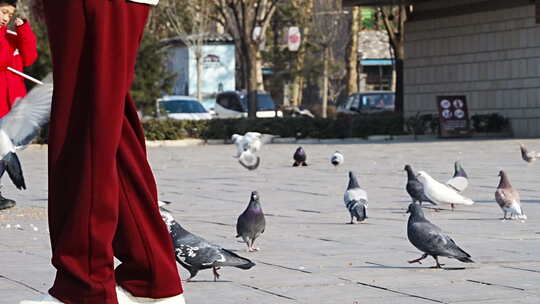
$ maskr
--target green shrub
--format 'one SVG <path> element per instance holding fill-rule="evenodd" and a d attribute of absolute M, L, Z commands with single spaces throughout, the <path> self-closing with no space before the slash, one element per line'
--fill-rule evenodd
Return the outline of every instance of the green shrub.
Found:
<path fill-rule="evenodd" d="M 476 114 L 471 117 L 473 123 L 473 127 L 475 131 L 480 133 L 499 132 L 503 131 L 508 130 L 510 124 L 508 118 L 506 118 L 497 113 L 492 113 L 488 114 Z"/>

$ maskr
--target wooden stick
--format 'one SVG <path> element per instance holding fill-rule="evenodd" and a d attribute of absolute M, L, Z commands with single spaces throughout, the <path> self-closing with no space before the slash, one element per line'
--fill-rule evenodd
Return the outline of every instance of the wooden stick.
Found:
<path fill-rule="evenodd" d="M 7 67 L 7 71 L 8 70 L 16 74 L 33 82 L 40 85 L 43 85 L 43 82 L 32 77 L 13 68 L 9 67 Z"/>

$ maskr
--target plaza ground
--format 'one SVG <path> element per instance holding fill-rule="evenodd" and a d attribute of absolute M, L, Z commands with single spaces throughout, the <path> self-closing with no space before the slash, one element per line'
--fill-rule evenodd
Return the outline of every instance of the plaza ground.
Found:
<path fill-rule="evenodd" d="M 184 283 L 187 304 L 234 303 L 334 303 L 342 304 L 379 303 L 540 303 L 540 163 L 529 165 L 520 159 L 519 143 L 523 142 L 532 149 L 540 150 L 540 140 L 450 140 L 452 141 L 344 143 L 338 145 L 320 144 L 303 144 L 308 156 L 309 167 L 292 168 L 292 156 L 298 144 L 275 144 L 263 146 L 261 167 L 256 171 L 248 172 L 232 158 L 236 148 L 230 145 L 149 148 L 149 158 L 158 183 L 160 199 L 173 202 L 169 208 L 178 221 L 188 230 L 253 260 L 257 265 L 249 271 L 232 268 L 221 269 L 221 279 L 214 283 L 211 271 L 200 271 L 193 283 Z M 50 264 L 50 249 L 47 225 L 47 146 L 34 146 L 20 152 L 29 190 L 18 192 L 4 176 L 2 194 L 17 201 L 16 208 L 0 212 L 0 303 L 12 304 L 24 299 L 40 299 L 54 280 L 54 270 Z M 406 181 L 404 164 L 411 164 L 415 170 L 424 170 L 440 181 L 446 181 L 453 172 L 453 162 L 459 159 L 470 178 L 470 185 L 464 194 L 476 201 L 476 205 L 438 212 L 426 209 L 426 216 L 450 235 L 477 262 L 472 264 L 441 258 L 447 270 L 429 269 L 435 262 L 429 257 L 422 265 L 406 263 L 422 254 L 407 241 L 406 230 L 407 216 L 405 212 L 410 200 L 404 188 Z M 245 253 L 246 246 L 234 238 L 236 219 L 245 208 L 252 190 L 259 190 L 263 209 L 266 213 L 267 229 L 257 242 L 261 252 Z M 512 184 L 520 191 L 523 208 L 529 219 L 525 222 L 500 220 L 503 214 L 493 199 L 500 169 L 506 170 Z M 348 183 L 348 170 L 354 171 L 369 196 L 368 220 L 364 224 L 348 225 L 349 217 L 343 203 L 343 193 Z M 334 169 L 328 159 L 336 149 L 345 155 L 345 165 Z M 179 266 L 182 278 L 188 278 L 188 273 Z"/>

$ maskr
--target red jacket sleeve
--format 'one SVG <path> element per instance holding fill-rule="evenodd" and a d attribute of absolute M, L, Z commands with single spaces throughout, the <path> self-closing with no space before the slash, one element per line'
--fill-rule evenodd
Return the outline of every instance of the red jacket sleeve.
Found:
<path fill-rule="evenodd" d="M 19 52 L 22 59 L 23 66 L 29 66 L 33 64 L 37 58 L 37 53 L 36 38 L 27 20 L 25 20 L 24 24 L 16 28 L 17 34 L 17 48 Z"/>
<path fill-rule="evenodd" d="M 6 27 L 1 27 L 0 30 L 0 70 L 4 70 L 9 66 L 11 65 L 12 61 L 12 55 L 11 48 L 7 39 L 6 38 Z"/>

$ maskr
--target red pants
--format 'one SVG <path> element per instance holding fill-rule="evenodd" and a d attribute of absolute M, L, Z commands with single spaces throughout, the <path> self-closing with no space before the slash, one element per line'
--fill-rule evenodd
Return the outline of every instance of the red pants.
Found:
<path fill-rule="evenodd" d="M 175 261 L 171 239 L 159 213 L 155 181 L 147 160 L 143 133 L 133 101 L 128 93 L 133 79 L 135 59 L 150 6 L 120 0 L 44 0 L 54 67 L 54 93 L 49 136 L 49 224 L 53 255 L 52 262 L 58 271 L 50 294 L 67 304 L 117 304 L 115 285 L 119 284 L 135 296 L 155 298 L 171 297 L 183 293 Z M 114 270 L 113 257 L 122 263 Z"/>

